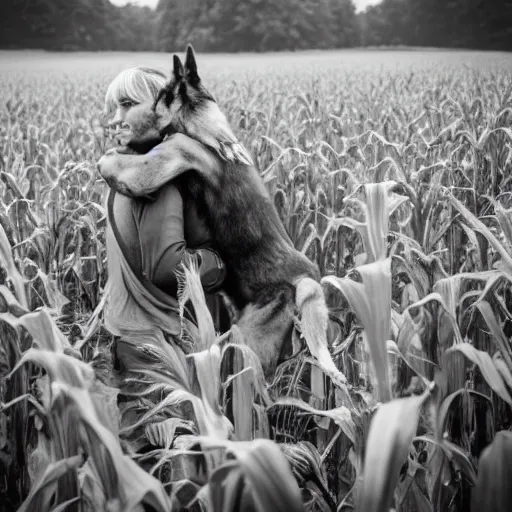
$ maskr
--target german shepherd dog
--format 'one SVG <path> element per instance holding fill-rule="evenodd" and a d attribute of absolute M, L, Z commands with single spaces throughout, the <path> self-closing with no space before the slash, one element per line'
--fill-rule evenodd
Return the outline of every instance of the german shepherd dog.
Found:
<path fill-rule="evenodd" d="M 282 223 L 266 188 L 248 153 L 236 138 L 214 99 L 201 83 L 193 49 L 189 44 L 184 65 L 175 54 L 172 78 L 161 92 L 152 107 L 146 110 L 141 124 L 153 124 L 163 141 L 145 155 L 124 154 L 111 150 L 97 163 L 100 173 L 110 186 L 128 196 L 148 195 L 172 179 L 183 173 L 182 180 L 212 232 L 215 248 L 221 254 L 227 269 L 224 291 L 232 300 L 240 312 L 236 325 L 241 329 L 247 344 L 259 355 L 266 379 L 273 377 L 277 363 L 285 353 L 284 344 L 293 331 L 295 308 L 300 312 L 302 334 L 310 346 L 322 347 L 324 355 L 327 347 L 328 310 L 321 285 L 319 270 L 307 257 L 295 249 Z M 198 164 L 197 155 L 201 153 L 206 156 Z"/>

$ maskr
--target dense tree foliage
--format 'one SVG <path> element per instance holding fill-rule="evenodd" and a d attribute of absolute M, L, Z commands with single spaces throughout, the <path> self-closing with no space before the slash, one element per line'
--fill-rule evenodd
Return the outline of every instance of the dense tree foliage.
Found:
<path fill-rule="evenodd" d="M 182 50 L 189 41 L 200 51 L 264 51 L 384 45 L 411 45 L 512 50 L 512 2 L 507 0 L 385 0 L 357 15 L 352 0 L 160 0 L 156 10 L 135 6 L 116 7 L 107 0 L 2 0 L 2 16 L 0 20 L 0 48 L 40 48 L 56 50 L 137 50 L 170 51 Z"/>
<path fill-rule="evenodd" d="M 0 18 L 0 46 L 4 48 L 39 48 L 55 50 L 154 50 L 154 34 L 157 21 L 154 12 L 148 8 L 142 8 L 129 5 L 122 8 L 116 7 L 107 0 L 1 0 L 2 14 Z"/>
<path fill-rule="evenodd" d="M 388 45 L 393 44 L 480 49 L 512 50 L 512 2 L 508 0 L 428 0 L 383 0 L 381 3 L 368 9 L 360 15 L 361 23 L 361 44 L 366 45 Z"/>

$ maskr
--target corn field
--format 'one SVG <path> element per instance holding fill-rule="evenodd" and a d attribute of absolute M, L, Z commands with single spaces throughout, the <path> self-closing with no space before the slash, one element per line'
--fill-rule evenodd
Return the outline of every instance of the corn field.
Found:
<path fill-rule="evenodd" d="M 105 88 L 119 71 L 133 65 L 153 66 L 169 74 L 172 56 L 161 54 L 50 54 L 33 52 L 1 53 L 0 84 L 0 511 L 299 511 L 414 512 L 509 511 L 512 496 L 508 479 L 512 457 L 512 55 L 460 52 L 363 52 L 351 51 L 257 56 L 198 55 L 203 84 L 212 91 L 242 142 L 250 151 L 296 248 L 318 264 L 331 316 L 329 353 L 350 384 L 344 388 L 330 379 L 302 341 L 298 318 L 293 357 L 281 364 L 272 383 L 264 381 L 260 364 L 235 326 L 227 340 L 214 331 L 194 264 L 184 269 L 186 289 L 200 323 L 200 336 L 189 356 L 164 343 L 152 353 L 155 362 L 134 381 L 132 424 L 121 424 L 110 350 L 112 338 L 101 323 L 106 279 L 105 210 L 106 186 L 95 167 L 105 148 L 101 118 Z M 225 372 L 227 358 L 232 361 L 232 373 Z"/>

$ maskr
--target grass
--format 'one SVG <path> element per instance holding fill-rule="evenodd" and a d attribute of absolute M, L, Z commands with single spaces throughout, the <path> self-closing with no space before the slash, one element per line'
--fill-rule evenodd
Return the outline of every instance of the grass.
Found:
<path fill-rule="evenodd" d="M 2 266 L 0 293 L 0 510 L 144 510 L 250 510 L 426 511 L 508 510 L 512 375 L 512 56 L 485 52 L 369 52 L 357 51 L 258 55 L 199 55 L 203 80 L 214 93 L 242 141 L 250 150 L 295 245 L 318 264 L 336 328 L 332 334 L 331 355 L 350 382 L 348 393 L 324 375 L 306 349 L 281 366 L 273 383 L 263 383 L 259 362 L 234 327 L 230 339 L 220 344 L 208 321 L 190 357 L 167 344 L 152 353 L 155 361 L 135 384 L 143 384 L 135 399 L 138 423 L 119 425 L 109 350 L 110 338 L 101 325 L 101 301 L 106 280 L 104 184 L 94 169 L 104 147 L 99 126 L 104 90 L 118 71 L 135 64 L 170 70 L 169 54 L 50 54 L 42 52 L 2 52 L 0 127 L 0 261 Z M 196 311 L 204 311 L 203 298 L 192 267 L 185 272 L 186 286 Z M 226 375 L 221 362 L 233 353 L 233 375 Z"/>

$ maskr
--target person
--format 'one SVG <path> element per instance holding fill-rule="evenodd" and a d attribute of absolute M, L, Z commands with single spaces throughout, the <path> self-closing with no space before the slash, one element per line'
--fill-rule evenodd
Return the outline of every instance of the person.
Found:
<path fill-rule="evenodd" d="M 226 272 L 225 267 L 217 251 L 212 247 L 210 234 L 193 201 L 187 196 L 185 188 L 178 181 L 166 184 L 151 198 L 128 198 L 110 188 L 107 200 L 107 227 L 106 236 L 108 275 L 104 316 L 105 326 L 115 337 L 113 347 L 114 366 L 120 383 L 131 373 L 151 366 L 152 360 L 151 354 L 141 348 L 146 344 L 168 343 L 179 346 L 186 352 L 192 348 L 181 338 L 182 326 L 177 300 L 178 283 L 175 271 L 194 254 L 199 262 L 199 274 L 210 310 L 214 315 L 217 330 L 229 329 L 226 318 L 218 315 L 219 301 L 215 295 L 221 288 Z M 129 141 L 133 128 L 130 124 L 130 112 L 142 103 L 155 100 L 158 93 L 168 79 L 158 70 L 138 66 L 123 71 L 110 83 L 105 96 L 104 116 L 116 143 L 124 147 Z M 185 318 L 189 330 L 193 330 L 195 325 Z"/>

